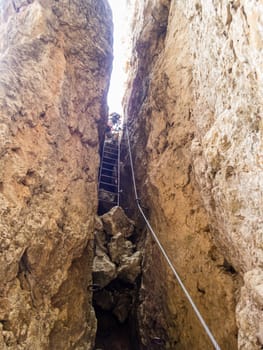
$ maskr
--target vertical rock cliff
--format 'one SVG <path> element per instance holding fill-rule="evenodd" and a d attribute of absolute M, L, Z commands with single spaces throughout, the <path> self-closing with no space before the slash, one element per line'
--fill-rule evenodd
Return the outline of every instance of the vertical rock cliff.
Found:
<path fill-rule="evenodd" d="M 111 12 L 106 0 L 96 1 L 7 0 L 0 3 L 0 164 L 0 244 L 1 248 L 0 287 L 0 349 L 92 349 L 96 330 L 96 320 L 91 304 L 91 274 L 93 254 L 92 245 L 94 222 L 97 206 L 97 174 L 99 162 L 99 141 L 107 113 L 106 97 L 111 69 L 112 53 L 112 33 Z"/>
<path fill-rule="evenodd" d="M 263 7 L 260 1 L 184 1 L 157 0 L 141 2 L 136 0 L 134 8 L 132 54 L 128 87 L 125 99 L 127 123 L 130 131 L 139 190 L 143 205 L 148 207 L 151 222 L 189 291 L 219 343 L 223 349 L 258 349 L 262 341 L 263 272 L 262 235 L 262 194 L 263 188 L 262 149 L 262 56 L 263 39 L 262 28 Z M 143 343 L 147 349 L 156 335 L 165 339 L 167 349 L 207 349 L 209 342 L 201 330 L 177 284 L 164 264 L 152 242 L 147 239 L 145 264 L 148 274 L 143 277 L 144 294 L 138 311 Z"/>

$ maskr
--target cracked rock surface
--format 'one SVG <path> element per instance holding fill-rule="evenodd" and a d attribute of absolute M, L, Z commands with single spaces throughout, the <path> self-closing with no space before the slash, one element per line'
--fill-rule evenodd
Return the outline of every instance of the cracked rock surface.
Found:
<path fill-rule="evenodd" d="M 262 110 L 263 88 L 263 66 L 262 1 L 250 0 L 229 1 L 225 0 L 203 1 L 180 0 L 176 1 L 163 0 L 135 2 L 132 24 L 132 52 L 129 67 L 130 78 L 125 99 L 125 113 L 129 127 L 138 192 L 142 205 L 148 208 L 151 223 L 211 329 L 222 348 L 230 349 L 255 350 L 259 348 L 258 335 L 262 326 L 262 293 L 257 284 L 263 265 L 263 221 L 263 167 L 263 137 Z M 142 337 L 146 345 L 150 346 L 151 324 L 157 323 L 168 331 L 167 346 L 180 349 L 209 347 L 206 337 L 200 337 L 200 329 L 171 275 L 158 255 L 152 260 L 152 244 L 150 240 L 146 242 L 147 275 L 143 273 L 142 282 L 148 293 L 140 306 Z M 166 296 L 157 288 L 152 289 L 154 279 L 161 269 L 160 283 L 165 285 Z M 161 300 L 155 312 L 154 300 Z M 185 307 L 189 312 L 181 312 Z"/>
<path fill-rule="evenodd" d="M 88 0 L 65 1 L 35 0 L 0 1 L 0 219 L 0 349 L 27 349 L 92 349 L 96 328 L 96 321 L 91 302 L 91 292 L 88 287 L 91 283 L 93 250 L 90 242 L 93 238 L 94 225 L 97 203 L 97 177 L 99 162 L 98 148 L 101 131 L 97 125 L 105 126 L 107 113 L 106 97 L 111 69 L 112 53 L 112 26 L 108 2 L 103 0 L 98 3 Z"/>

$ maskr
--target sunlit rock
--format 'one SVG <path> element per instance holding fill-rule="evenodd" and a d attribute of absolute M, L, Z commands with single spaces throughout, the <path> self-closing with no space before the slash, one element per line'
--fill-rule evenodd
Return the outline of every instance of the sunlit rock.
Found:
<path fill-rule="evenodd" d="M 221 347 L 228 349 L 257 349 L 256 341 L 262 305 L 259 299 L 255 302 L 255 290 L 248 285 L 246 274 L 255 269 L 262 269 L 263 256 L 262 245 L 262 196 L 263 188 L 262 153 L 263 47 L 262 21 L 263 9 L 261 2 L 252 0 L 231 1 L 223 0 L 207 1 L 169 0 L 147 1 L 142 2 L 136 1 L 131 31 L 133 38 L 126 97 L 124 101 L 140 202 L 146 209 L 150 220 L 164 247 L 204 316 Z M 152 246 L 151 240 L 147 240 L 143 278 L 148 297 L 143 299 L 139 312 L 139 321 L 145 346 L 150 348 L 152 335 L 148 325 L 155 321 L 156 332 L 163 328 L 167 330 L 166 340 L 171 348 L 207 348 L 207 338 L 201 336 L 196 321 L 189 316 L 191 308 L 184 298 L 178 298 L 177 284 L 164 262 Z M 243 275 L 246 279 L 241 304 L 250 312 L 241 314 L 243 321 L 237 324 L 236 319 L 240 317 L 236 311 Z M 157 275 L 167 290 L 164 298 L 161 288 L 153 287 L 153 282 Z M 256 284 L 256 275 L 251 275 L 250 285 Z M 154 312 L 152 300 L 160 301 Z M 181 312 L 185 307 L 188 312 Z"/>
<path fill-rule="evenodd" d="M 107 1 L 76 0 L 72 2 L 47 0 L 15 1 L 0 1 L 0 222 L 0 278 L 1 282 L 0 303 L 1 315 L 0 348 L 13 350 L 22 349 L 92 349 L 96 330 L 96 321 L 91 302 L 91 276 L 92 272 L 94 219 L 97 208 L 97 178 L 99 163 L 99 144 L 107 116 L 106 98 L 112 61 L 112 31 L 111 14 Z"/>
<path fill-rule="evenodd" d="M 257 349 L 258 347 L 263 345 L 263 315 L 261 307 L 263 304 L 263 271 L 259 269 L 255 269 L 248 272 L 244 275 L 244 280 L 245 284 L 241 289 L 241 296 L 237 306 L 237 320 L 239 328 L 240 329 L 239 334 L 238 341 L 240 349 L 248 350 L 253 349 Z"/>

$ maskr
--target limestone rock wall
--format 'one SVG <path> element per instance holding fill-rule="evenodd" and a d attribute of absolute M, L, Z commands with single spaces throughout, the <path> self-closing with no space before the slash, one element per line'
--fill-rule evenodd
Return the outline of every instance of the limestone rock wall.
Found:
<path fill-rule="evenodd" d="M 106 97 L 111 69 L 112 53 L 112 31 L 111 14 L 107 1 L 96 2 L 87 0 L 70 1 L 32 0 L 7 0 L 0 3 L 0 216 L 0 281 L 0 349 L 92 349 L 96 328 L 96 322 L 91 303 L 91 293 L 90 289 L 93 252 L 92 242 L 94 227 L 94 218 L 97 208 L 97 176 L 99 161 L 98 149 L 102 128 L 106 121 L 107 112 Z"/>
<path fill-rule="evenodd" d="M 182 1 L 159 0 L 154 1 L 136 2 L 133 23 L 133 48 L 127 93 L 125 99 L 127 122 L 130 132 L 136 169 L 136 176 L 143 205 L 147 207 L 151 221 L 183 280 L 223 349 L 259 349 L 262 330 L 262 206 L 263 177 L 262 168 L 262 45 L 263 41 L 262 26 L 263 7 L 260 1 Z M 151 314 L 151 301 L 144 300 L 144 313 L 158 322 L 158 315 L 165 315 L 168 325 L 166 347 L 171 349 L 208 348 L 209 341 L 202 333 L 169 271 L 160 280 L 167 291 L 167 302 L 161 306 L 155 315 Z M 155 258 L 151 263 L 153 277 L 160 268 Z M 153 292 L 147 276 L 145 288 Z M 240 287 L 240 276 L 244 278 L 244 287 Z M 146 325 L 141 314 L 142 327 Z"/>

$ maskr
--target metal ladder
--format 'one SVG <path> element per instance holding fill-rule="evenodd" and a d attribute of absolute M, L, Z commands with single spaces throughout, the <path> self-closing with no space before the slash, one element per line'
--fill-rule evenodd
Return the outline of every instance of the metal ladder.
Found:
<path fill-rule="evenodd" d="M 101 160 L 99 175 L 99 184 L 98 188 L 99 198 L 99 202 L 108 203 L 108 206 L 112 207 L 118 205 L 119 207 L 120 199 L 120 136 L 118 132 L 115 132 L 113 138 L 109 139 L 106 138 L 104 142 Z"/>

